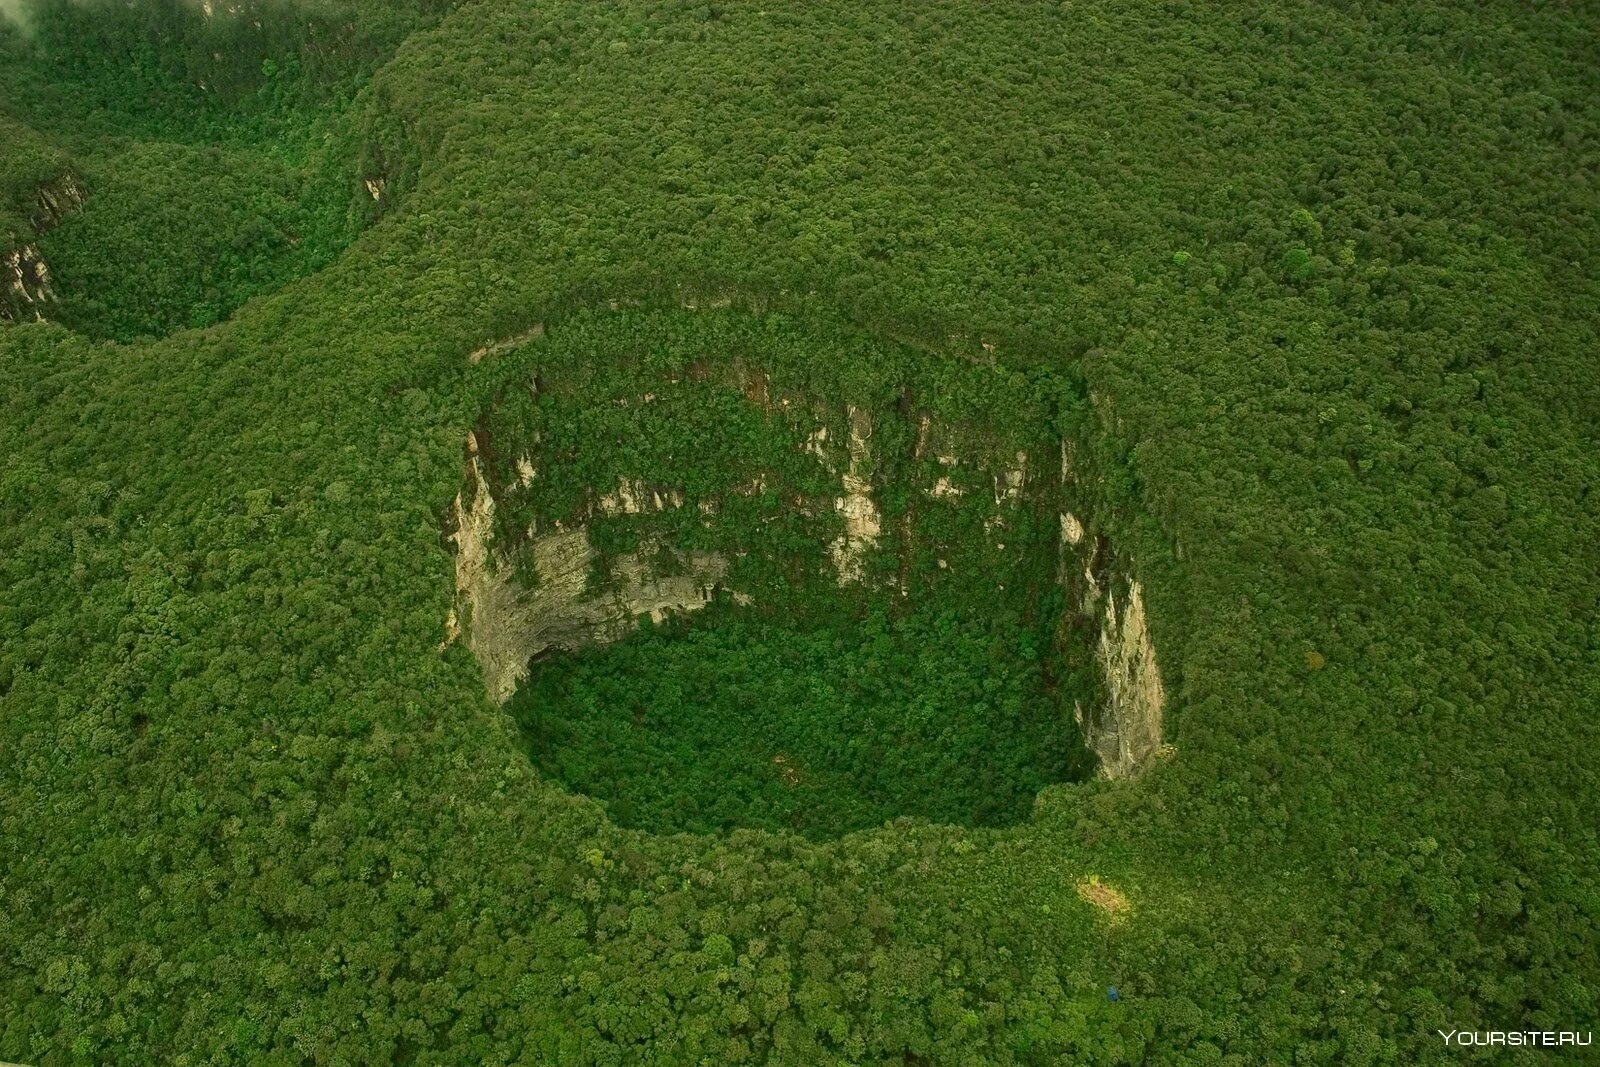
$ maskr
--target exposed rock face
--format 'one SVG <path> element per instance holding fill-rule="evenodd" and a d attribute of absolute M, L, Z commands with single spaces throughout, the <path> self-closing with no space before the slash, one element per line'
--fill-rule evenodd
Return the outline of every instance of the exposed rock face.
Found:
<path fill-rule="evenodd" d="M 872 496 L 871 469 L 869 446 L 872 429 L 871 414 L 851 405 L 848 409 L 849 428 L 848 467 L 842 478 L 844 495 L 836 499 L 836 508 L 844 519 L 845 531 L 830 549 L 841 585 L 859 582 L 863 579 L 865 557 L 876 545 L 882 529 L 881 512 Z"/>
<path fill-rule="evenodd" d="M 36 207 L 31 220 L 36 233 L 43 234 L 57 225 L 64 216 L 80 208 L 88 196 L 79 179 L 69 173 L 39 187 L 36 198 Z"/>
<path fill-rule="evenodd" d="M 1007 501 L 1015 501 L 1019 499 L 1026 483 L 1027 453 L 1019 451 L 1016 455 L 1015 465 L 994 474 L 994 498 L 997 505 Z"/>
<path fill-rule="evenodd" d="M 633 515 L 659 512 L 684 506 L 685 494 L 677 488 L 654 488 L 639 480 L 620 479 L 615 490 L 602 496 L 597 503 L 598 513 L 608 516 Z"/>
<path fill-rule="evenodd" d="M 492 544 L 495 504 L 477 456 L 469 461 L 468 485 L 455 500 L 456 591 L 467 644 L 481 666 L 490 696 L 499 703 L 508 699 L 526 674 L 529 661 L 548 650 L 614 641 L 627 634 L 645 614 L 658 621 L 672 611 L 694 611 L 706 605 L 726 570 L 726 561 L 715 553 L 671 552 L 675 573 L 662 573 L 655 564 L 659 554 L 646 547 L 612 560 L 610 580 L 597 588 L 590 578 L 597 555 L 583 526 L 532 537 L 528 545 L 537 581 L 528 589 L 513 576 L 513 563 L 495 551 Z"/>
<path fill-rule="evenodd" d="M 1141 772 L 1162 747 L 1162 716 L 1165 698 L 1153 644 L 1147 627 L 1141 586 L 1132 581 L 1121 605 L 1114 594 L 1106 598 L 1097 655 L 1102 674 L 1105 701 L 1093 716 L 1078 715 L 1086 743 L 1099 758 L 1102 775 L 1111 778 L 1128 778 Z"/>
<path fill-rule="evenodd" d="M 30 243 L 0 255 L 0 320 L 9 321 L 43 320 L 45 307 L 56 300 L 50 271 L 36 243 Z M 80 207 L 86 198 L 86 192 L 77 178 L 69 173 L 39 187 L 30 220 L 35 235 L 43 235 L 56 226 L 62 217 Z"/>
<path fill-rule="evenodd" d="M 0 302 L 0 316 L 13 322 L 28 319 L 43 320 L 43 307 L 56 299 L 49 271 L 36 245 L 31 244 L 7 254 L 0 263 L 0 277 L 4 280 L 6 300 Z"/>
<path fill-rule="evenodd" d="M 524 343 L 537 339 L 544 334 L 544 323 L 535 323 L 527 330 L 516 336 L 486 343 L 467 354 L 468 362 L 475 365 L 484 359 L 500 355 Z"/>
<path fill-rule="evenodd" d="M 1087 531 L 1083 522 L 1069 510 L 1060 512 L 1061 582 L 1077 592 L 1078 616 L 1093 619 L 1096 634 L 1094 660 L 1099 678 L 1101 698 L 1093 708 L 1075 705 L 1074 713 L 1087 747 L 1098 757 L 1101 776 L 1118 780 L 1138 776 L 1163 749 L 1162 736 L 1165 693 L 1147 620 L 1141 584 L 1135 579 L 1118 580 L 1104 539 Z"/>
<path fill-rule="evenodd" d="M 1084 535 L 1084 529 L 1080 520 L 1070 512 L 1062 512 L 1060 516 L 1062 539 L 1065 544 L 1075 546 L 1082 542 Z"/>

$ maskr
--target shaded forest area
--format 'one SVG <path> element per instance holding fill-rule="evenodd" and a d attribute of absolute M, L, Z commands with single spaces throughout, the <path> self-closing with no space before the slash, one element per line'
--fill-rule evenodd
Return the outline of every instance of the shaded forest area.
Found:
<path fill-rule="evenodd" d="M 69 175 L 89 192 L 86 201 L 37 234 L 57 300 L 50 317 L 85 335 L 127 341 L 220 322 L 245 301 L 326 265 L 381 208 L 392 170 L 401 189 L 404 167 L 390 167 L 378 143 L 352 137 L 352 96 L 409 32 L 437 18 L 444 9 L 425 0 L 407 4 L 288 3 L 271 0 L 203 4 L 186 0 L 28 0 L 19 21 L 0 19 L 0 124 L 21 154 L 6 166 L 7 207 L 27 210 L 37 187 Z M 9 223 L 3 232 L 12 248 L 35 236 Z"/>
<path fill-rule="evenodd" d="M 1066 5 L 477 2 L 442 11 L 361 4 L 243 34 L 232 73 L 208 67 L 192 8 L 108 5 L 157 32 L 27 4 L 36 35 L 0 30 L 0 220 L 24 236 L 38 185 L 64 167 L 84 177 L 85 207 L 37 242 L 62 264 L 53 321 L 0 325 L 0 991 L 0 1058 L 33 1063 L 1118 1064 L 1454 1062 L 1434 1028 L 1584 1029 L 1600 1017 L 1600 725 L 1600 269 L 1600 40 L 1593 5 L 1389 3 Z M 1176 752 L 1139 781 L 1047 785 L 1024 822 L 979 828 L 908 817 L 825 842 L 775 831 L 661 835 L 626 826 L 540 772 L 460 643 L 439 651 L 454 589 L 441 525 L 462 482 L 462 442 L 517 362 L 468 354 L 613 300 L 673 306 L 733 291 L 760 314 L 835 324 L 1027 381 L 1038 369 L 1082 383 L 1082 460 L 1146 589 Z M 335 23 L 374 43 L 326 60 L 307 44 Z M 820 378 L 857 374 L 861 352 L 842 345 L 810 354 Z M 189 203 L 190 228 L 145 223 Z"/>
<path fill-rule="evenodd" d="M 961 825 L 1005 825 L 1025 819 L 1040 787 L 1073 775 L 1072 755 L 1081 749 L 1075 730 L 1041 677 L 1040 651 L 1018 623 L 919 613 L 899 620 L 873 614 L 863 623 L 806 628 L 748 619 L 696 618 L 684 633 L 652 629 L 608 649 L 593 649 L 540 662 L 510 708 L 523 730 L 534 766 L 576 790 L 607 802 L 607 812 L 618 824 L 661 832 L 711 832 L 751 826 L 824 838 L 910 816 Z"/>

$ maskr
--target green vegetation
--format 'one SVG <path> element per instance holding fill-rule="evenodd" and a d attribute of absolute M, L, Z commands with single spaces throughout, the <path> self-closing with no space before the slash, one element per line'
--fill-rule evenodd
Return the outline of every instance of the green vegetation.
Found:
<path fill-rule="evenodd" d="M 96 191 L 80 210 L 69 215 L 41 241 L 41 251 L 66 295 L 57 318 L 91 335 L 125 339 L 217 322 L 247 297 L 274 287 L 317 265 L 317 250 L 305 246 L 302 235 L 310 231 L 293 173 L 273 159 L 249 152 L 157 144 L 134 146 L 116 158 L 103 178 L 95 168 L 86 168 L 85 182 Z M 151 232 L 165 235 L 159 246 L 152 247 Z"/>
<path fill-rule="evenodd" d="M 813 313 L 751 315 L 743 310 L 643 307 L 601 312 L 583 309 L 551 319 L 544 339 L 506 352 L 482 370 L 492 399 L 475 426 L 496 498 L 498 533 L 504 545 L 518 544 L 529 528 L 584 521 L 596 495 L 627 479 L 680 490 L 683 506 L 636 518 L 599 517 L 592 532 L 612 549 L 633 549 L 642 534 L 659 533 L 679 548 L 724 550 L 735 558 L 730 583 L 760 600 L 811 616 L 836 616 L 843 602 L 859 609 L 875 598 L 841 591 L 826 560 L 828 544 L 843 531 L 833 506 L 841 476 L 807 449 L 807 438 L 821 427 L 835 444 L 832 465 L 843 466 L 849 407 L 868 413 L 873 422 L 870 464 L 876 480 L 895 490 L 881 495 L 884 528 L 897 532 L 907 519 L 909 481 L 941 471 L 934 452 L 947 448 L 963 456 L 963 465 L 943 471 L 962 492 L 977 497 L 993 493 L 991 474 L 1025 450 L 1054 467 L 1061 433 L 1077 436 L 1085 400 L 1080 381 L 1043 367 L 1021 375 L 985 360 L 941 358 L 911 345 L 877 340 L 847 323 Z M 1028 612 L 1041 572 L 1051 578 L 1057 562 L 1057 493 L 1051 479 L 1040 479 L 1027 508 L 1010 517 L 1010 553 L 997 552 L 982 529 L 992 510 L 921 501 L 910 542 L 871 560 L 880 578 L 916 584 L 918 605 L 963 608 L 977 602 Z M 926 414 L 939 439 L 916 455 L 920 416 Z M 530 486 L 519 485 L 521 459 L 539 472 Z M 705 503 L 716 504 L 716 520 L 703 522 Z M 1100 485 L 1097 496 L 1110 501 L 1116 490 Z M 919 418 L 900 411 L 909 398 Z"/>
<path fill-rule="evenodd" d="M 722 584 L 741 599 L 605 649 L 541 655 L 510 706 L 537 769 L 603 801 L 617 824 L 660 832 L 766 828 L 825 838 L 908 815 L 955 823 L 998 826 L 1026 818 L 1039 787 L 1090 771 L 1073 719 L 1074 702 L 1095 699 L 1086 649 L 1064 657 L 1055 646 L 1065 598 L 1058 584 L 1060 485 L 1045 476 L 1012 508 L 995 504 L 993 474 L 1027 450 L 1057 465 L 1056 416 L 1083 403 L 1082 391 L 1043 368 L 1021 377 L 981 362 L 951 361 L 811 316 L 647 308 L 561 317 L 539 339 L 496 355 L 494 402 L 473 431 L 496 507 L 495 546 L 513 557 L 518 583 L 536 593 L 543 581 L 530 546 L 548 531 L 583 529 L 597 550 L 592 585 L 605 589 L 623 553 L 641 553 L 667 574 L 680 567 L 675 552 L 715 552 L 729 563 Z M 868 415 L 871 450 L 864 464 L 882 488 L 881 549 L 862 555 L 873 580 L 842 586 L 829 548 L 845 531 L 834 505 L 852 431 L 846 410 Z M 936 475 L 949 487 L 949 499 L 926 495 Z M 619 484 L 641 497 L 620 513 Z"/>
<path fill-rule="evenodd" d="M 65 166 L 64 155 L 33 130 L 0 113 L 0 141 L 6 148 L 6 164 L 0 175 L 0 242 L 8 249 L 27 243 L 35 236 L 32 217 L 37 207 L 35 198 L 38 188 L 58 176 Z"/>
<path fill-rule="evenodd" d="M 1456 1062 L 1434 1028 L 1592 1029 L 1600 1012 L 1600 368 L 1600 38 L 1585 4 L 683 4 L 308 4 L 232 25 L 144 1 L 24 6 L 32 31 L 0 30 L 0 214 L 9 243 L 26 236 L 37 186 L 64 169 L 85 179 L 85 208 L 37 241 L 60 265 L 54 321 L 0 326 L 0 1059 L 32 1063 L 1116 1064 Z M 1076 440 L 1084 507 L 1142 582 L 1168 696 L 1165 758 L 1138 781 L 1048 784 L 1018 822 L 1037 762 L 1020 737 L 1008 825 L 967 826 L 900 804 L 843 813 L 854 833 L 730 832 L 653 833 L 649 805 L 626 818 L 540 770 L 562 750 L 597 792 L 592 749 L 529 750 L 463 642 L 443 643 L 454 569 L 444 537 L 470 429 L 505 438 L 571 417 L 572 485 L 622 472 L 621 447 L 587 448 L 619 415 L 528 389 L 546 359 L 620 376 L 656 352 L 671 367 L 708 352 L 730 363 L 740 348 L 794 388 L 888 412 L 914 377 L 913 412 L 948 404 L 952 422 Z M 721 677 L 774 633 L 762 671 L 840 630 L 802 612 L 645 636 L 544 666 L 517 700 L 571 677 L 564 700 L 613 691 L 625 660 L 642 696 L 690 640 L 720 645 L 677 677 Z M 759 418 L 710 379 L 681 383 L 679 420 L 642 423 L 637 463 L 663 462 L 687 427 L 732 425 L 708 450 L 786 456 L 787 423 Z M 929 611 L 884 616 L 886 633 L 910 635 L 946 613 L 982 636 L 1011 616 L 970 567 Z M 665 512 L 595 533 L 611 549 L 680 520 Z M 1092 875 L 1132 904 L 1115 923 L 1078 891 Z M 867 661 L 849 638 L 814 674 L 834 684 Z M 1021 694 L 1029 660 L 1020 639 L 1001 661 Z M 545 338 L 467 359 L 541 322 Z M 697 700 L 707 730 L 730 712 Z"/>
<path fill-rule="evenodd" d="M 945 615 L 894 619 L 878 614 L 859 624 L 807 628 L 743 620 L 699 619 L 685 633 L 653 630 L 619 644 L 540 662 L 511 704 L 536 767 L 573 788 L 603 800 L 616 823 L 661 832 L 707 832 L 749 826 L 827 837 L 909 815 L 950 823 L 999 826 L 1024 819 L 1040 786 L 1067 779 L 1077 739 L 1069 717 L 1045 689 L 1040 648 L 1016 619 L 1008 625 Z"/>
<path fill-rule="evenodd" d="M 71 173 L 90 191 L 86 204 L 52 224 L 39 242 L 58 299 L 51 317 L 89 336 L 126 340 L 219 322 L 243 302 L 326 265 L 380 208 L 359 178 L 382 178 L 388 193 L 391 171 L 378 141 L 353 142 L 350 131 L 351 96 L 401 38 L 443 10 L 428 2 L 376 4 L 351 0 L 301 5 L 264 0 L 209 4 L 179 0 L 40 0 L 26 4 L 22 24 L 0 20 L 0 94 L 10 115 L 0 113 L 0 132 L 18 143 L 18 158 L 5 166 L 0 213 L 8 248 L 34 239 L 6 211 L 6 203 L 31 205 L 36 189 Z"/>

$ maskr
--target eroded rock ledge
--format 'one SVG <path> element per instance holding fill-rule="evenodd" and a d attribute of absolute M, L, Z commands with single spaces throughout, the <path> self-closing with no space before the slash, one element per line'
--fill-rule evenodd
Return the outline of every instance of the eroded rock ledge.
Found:
<path fill-rule="evenodd" d="M 625 635 L 643 615 L 660 621 L 669 611 L 693 611 L 707 604 L 727 568 L 726 560 L 714 553 L 668 551 L 682 570 L 678 573 L 662 573 L 647 548 L 611 560 L 609 583 L 594 582 L 597 555 L 584 526 L 532 534 L 524 549 L 531 558 L 535 582 L 530 586 L 516 577 L 516 562 L 493 546 L 495 503 L 470 434 L 467 484 L 453 503 L 457 602 L 456 619 L 465 619 L 466 642 L 481 666 L 490 697 L 503 704 L 527 674 L 528 664 L 545 652 L 613 641 Z"/>

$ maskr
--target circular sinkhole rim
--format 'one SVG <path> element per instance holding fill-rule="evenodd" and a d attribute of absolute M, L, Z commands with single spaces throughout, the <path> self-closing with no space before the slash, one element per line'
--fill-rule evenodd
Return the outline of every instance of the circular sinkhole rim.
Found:
<path fill-rule="evenodd" d="M 1161 683 L 1145 619 L 1139 584 L 1132 576 L 1129 561 L 1116 559 L 1086 510 L 1069 511 L 1060 499 L 1059 550 L 1049 580 L 1033 574 L 1032 584 L 1059 583 L 1076 606 L 1062 613 L 1076 618 L 1080 648 L 1092 653 L 1103 674 L 1100 687 L 1109 701 L 1127 703 L 1128 693 L 1155 694 L 1147 721 L 1128 730 L 1125 715 L 1103 710 L 1099 697 L 1072 708 L 1079 736 L 1102 777 L 1134 777 L 1157 756 L 1171 754 L 1170 746 L 1161 745 Z M 456 500 L 448 534 L 456 549 L 458 604 L 447 627 L 446 646 L 465 632 L 470 645 L 474 605 L 462 605 L 462 570 L 482 569 L 493 553 L 480 545 L 472 552 L 462 535 L 490 493 L 484 465 L 492 448 L 479 437 L 497 402 L 491 399 L 466 443 L 466 487 Z M 723 829 L 702 830 L 631 824 L 617 820 L 609 813 L 615 798 L 599 795 L 540 768 L 540 777 L 566 792 L 596 801 L 616 824 L 647 834 L 754 832 L 795 832 L 767 825 L 743 823 Z M 634 487 L 623 481 L 603 493 L 589 485 L 595 497 L 628 514 L 671 505 L 671 489 L 640 479 Z M 487 657 L 474 647 L 495 702 L 507 704 L 531 655 L 508 660 L 504 650 L 491 650 Z M 689 304 L 644 308 L 614 302 L 608 311 L 600 309 L 600 319 L 626 314 L 734 314 L 748 322 L 762 322 L 763 311 L 712 302 L 706 311 Z M 529 330 L 473 351 L 470 362 L 515 360 L 521 349 L 560 335 L 538 322 Z M 1083 781 L 1093 770 L 1028 788 L 1033 801 L 1016 818 L 1000 823 L 976 823 L 963 819 L 930 819 L 914 813 L 889 815 L 889 820 L 909 818 L 965 827 L 999 828 L 1027 823 L 1043 789 Z M 736 364 L 736 387 L 749 402 L 775 406 L 780 402 L 766 371 Z M 993 477 L 994 502 L 1021 497 L 1029 482 L 1029 472 L 1018 471 L 1014 486 L 1007 475 Z M 846 416 L 837 426 L 836 439 L 872 438 L 873 428 L 854 426 L 855 409 L 846 403 Z M 1060 449 L 1059 479 L 1063 486 L 1074 478 L 1070 460 L 1076 444 L 1063 433 L 1056 439 Z M 834 839 L 872 827 L 868 824 L 830 830 L 824 837 Z M 851 457 L 842 453 L 835 473 L 848 480 Z M 873 344 L 891 344 L 856 328 L 850 329 Z M 614 639 L 631 630 L 636 618 L 631 618 Z M 706 586 L 715 590 L 722 575 L 716 574 Z M 837 502 L 841 505 L 850 495 L 847 484 Z M 929 421 L 924 411 L 919 419 L 925 433 Z M 1048 417 L 1036 423 L 1040 428 L 1051 424 Z M 576 530 L 557 531 L 570 539 Z M 900 412 L 917 414 L 914 406 Z"/>

